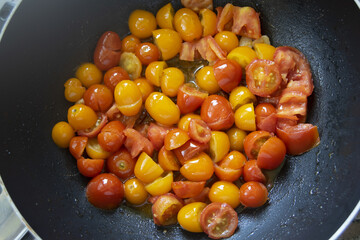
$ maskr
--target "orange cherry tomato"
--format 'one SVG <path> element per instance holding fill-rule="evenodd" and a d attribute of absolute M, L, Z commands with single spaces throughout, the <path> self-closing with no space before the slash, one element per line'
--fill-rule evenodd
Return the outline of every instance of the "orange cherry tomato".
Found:
<path fill-rule="evenodd" d="M 284 159 L 286 154 L 286 147 L 284 143 L 280 138 L 276 137 L 271 137 L 262 145 L 259 151 L 257 159 L 257 163 L 260 168 L 265 169 L 272 170 L 280 166 Z"/>
<path fill-rule="evenodd" d="M 245 182 L 254 181 L 259 182 L 265 184 L 266 182 L 266 178 L 257 164 L 257 161 L 255 160 L 250 160 L 245 163 L 243 171 L 243 178 Z"/>
<path fill-rule="evenodd" d="M 185 206 L 181 208 L 178 214 L 177 218 L 180 226 L 184 229 L 190 232 L 203 232 L 203 231 L 200 224 L 200 215 L 203 209 L 205 208 L 207 204 L 202 202 L 194 202 L 192 203 L 186 204 Z"/>
<path fill-rule="evenodd" d="M 118 108 L 123 115 L 128 116 L 133 116 L 137 114 L 141 110 L 142 104 L 142 95 L 139 89 L 135 83 L 133 81 L 129 80 L 123 80 L 119 83 L 118 83 L 114 91 L 115 102 L 116 102 Z"/>
<path fill-rule="evenodd" d="M 228 203 L 232 208 L 236 208 L 240 204 L 239 197 L 239 188 L 234 184 L 230 182 L 226 181 L 218 181 L 213 184 L 210 189 L 209 195 L 209 199 L 213 202 Z"/>
<path fill-rule="evenodd" d="M 148 193 L 146 192 L 144 184 L 139 180 L 137 178 L 133 178 L 128 180 L 124 183 L 124 193 L 126 201 L 132 204 L 137 205 L 143 204 L 146 200 L 148 196 Z"/>
<path fill-rule="evenodd" d="M 161 53 L 161 59 L 165 61 L 170 59 L 174 57 L 180 52 L 182 45 L 182 41 L 181 37 L 179 33 L 173 30 L 169 29 L 158 29 L 154 31 L 153 32 L 153 38 L 155 43 L 158 47 Z"/>
<path fill-rule="evenodd" d="M 173 29 L 173 28 L 174 9 L 171 3 L 166 4 L 166 5 L 159 9 L 156 15 L 157 24 L 158 24 L 160 28 L 167 29 Z"/>
<path fill-rule="evenodd" d="M 214 75 L 221 89 L 228 93 L 229 93 L 235 88 L 238 86 L 241 80 L 242 76 L 242 69 L 240 65 L 235 61 L 230 59 L 223 59 L 225 60 L 220 60 L 215 63 L 213 67 Z"/>
<path fill-rule="evenodd" d="M 181 118 L 178 123 L 178 128 L 179 128 L 185 131 L 189 131 L 189 126 L 191 119 L 200 119 L 201 121 L 201 116 L 196 114 L 190 113 L 188 114 L 187 114 L 182 117 Z"/>
<path fill-rule="evenodd" d="M 180 118 L 180 111 L 177 105 L 168 97 L 162 93 L 158 92 L 154 92 L 149 95 L 145 102 L 145 107 L 150 116 L 159 123 L 165 125 L 170 126 L 174 124 L 179 123 L 178 122 Z"/>
<path fill-rule="evenodd" d="M 164 171 L 151 157 L 144 152 L 142 152 L 138 158 L 136 162 L 134 172 L 136 177 L 145 183 L 149 183 L 161 176 L 161 175 Z"/>
<path fill-rule="evenodd" d="M 180 169 L 181 174 L 186 178 L 191 181 L 205 181 L 211 178 L 212 174 L 213 176 L 214 168 L 213 163 L 211 159 L 206 153 L 202 152 L 197 156 L 185 162 L 183 166 Z"/>
<path fill-rule="evenodd" d="M 82 158 L 77 159 L 77 167 L 79 171 L 83 176 L 88 177 L 94 177 L 101 173 L 102 170 L 104 165 L 104 159 L 92 159 L 86 158 L 80 157 Z"/>
<path fill-rule="evenodd" d="M 105 112 L 106 111 L 112 106 L 113 102 L 113 94 L 111 90 L 104 85 L 100 84 L 95 84 L 88 88 L 85 92 L 83 97 L 86 105 L 89 106 L 95 111 Z"/>
<path fill-rule="evenodd" d="M 82 84 L 79 79 L 75 78 L 71 78 L 67 80 L 64 85 L 65 89 L 64 92 L 65 99 L 71 102 L 76 102 L 80 100 L 83 96 L 86 90 L 86 88 L 82 86 Z"/>
<path fill-rule="evenodd" d="M 214 75 L 213 66 L 206 66 L 197 71 L 195 76 L 197 85 L 202 89 L 210 94 L 213 94 L 219 91 L 221 89 L 220 88 L 217 81 L 216 80 Z"/>
<path fill-rule="evenodd" d="M 214 38 L 217 43 L 220 47 L 222 49 L 228 53 L 235 48 L 239 46 L 239 41 L 235 33 L 234 33 L 230 31 L 223 31 L 218 33 L 217 33 Z"/>
<path fill-rule="evenodd" d="M 145 43 L 141 43 L 136 47 L 135 52 L 136 55 L 139 59 L 143 65 L 147 65 L 154 61 L 156 61 L 160 59 L 160 54 L 159 50 L 157 46 L 153 44 L 148 42 L 143 42 Z"/>
<path fill-rule="evenodd" d="M 240 188 L 240 201 L 243 206 L 248 207 L 254 208 L 259 207 L 265 204 L 268 198 L 268 192 L 266 188 L 263 184 L 258 182 L 251 181 L 243 184 Z"/>
<path fill-rule="evenodd" d="M 215 13 L 211 10 L 207 8 L 204 8 L 199 11 L 199 13 L 200 21 L 203 29 L 203 33 L 202 36 L 205 37 L 209 35 L 212 36 L 216 33 L 216 22 L 217 18 Z"/>
<path fill-rule="evenodd" d="M 245 131 L 240 129 L 236 127 L 234 127 L 227 131 L 227 134 L 229 138 L 230 144 L 230 148 L 231 150 L 235 150 L 243 152 L 244 149 L 243 144 L 245 138 L 247 134 Z"/>
<path fill-rule="evenodd" d="M 72 128 L 76 130 L 81 130 L 91 128 L 96 122 L 98 118 L 96 114 L 93 109 L 83 104 L 76 104 L 74 105 L 68 109 L 68 113 L 67 118 L 68 116 L 68 121 Z"/>
<path fill-rule="evenodd" d="M 171 150 L 178 148 L 184 144 L 190 139 L 189 134 L 185 131 L 177 128 L 170 131 L 169 131 L 165 137 L 164 141 L 164 145 L 165 149 L 170 151 Z"/>
<path fill-rule="evenodd" d="M 122 41 L 122 51 L 125 52 L 132 52 L 134 53 L 137 47 L 141 42 L 139 38 L 133 35 L 127 35 Z"/>
<path fill-rule="evenodd" d="M 185 80 L 185 76 L 181 70 L 175 67 L 170 67 L 165 69 L 164 69 L 160 79 L 161 85 L 161 89 L 164 94 L 170 97 L 175 97 L 178 93 L 179 89 L 183 84 Z"/>
<path fill-rule="evenodd" d="M 179 199 L 173 194 L 169 193 L 156 197 L 156 201 L 153 203 L 152 207 L 153 219 L 155 224 L 157 225 L 164 226 L 173 224 L 177 223 L 177 215 L 179 211 L 183 206 L 183 202 Z"/>
<path fill-rule="evenodd" d="M 113 92 L 117 84 L 123 80 L 130 80 L 130 78 L 128 74 L 122 67 L 118 66 L 112 68 L 107 71 L 106 72 L 104 76 L 104 84 Z"/>
<path fill-rule="evenodd" d="M 180 164 L 177 159 L 175 154 L 172 151 L 166 150 L 167 149 L 163 146 L 160 150 L 158 154 L 158 162 L 161 167 L 166 171 L 179 171 L 180 169 Z"/>
<path fill-rule="evenodd" d="M 207 97 L 209 95 L 208 94 L 197 89 L 190 83 L 186 83 L 180 87 L 177 96 L 177 104 L 182 114 L 185 114 L 193 112 L 199 108 Z"/>
<path fill-rule="evenodd" d="M 241 169 L 234 169 L 221 167 L 217 164 L 214 165 L 214 170 L 215 174 L 220 180 L 225 181 L 231 182 L 235 181 L 241 177 L 242 171 Z"/>
<path fill-rule="evenodd" d="M 144 39 L 150 37 L 152 33 L 152 31 L 156 29 L 157 25 L 155 17 L 152 13 L 144 10 L 141 10 L 137 9 L 130 14 L 128 21 L 129 28 L 131 33 L 137 37 L 141 39 Z"/>
<path fill-rule="evenodd" d="M 149 83 L 149 81 L 145 78 L 139 78 L 135 80 L 134 81 L 134 82 L 138 87 L 142 95 L 143 102 L 145 102 L 147 98 L 154 90 L 154 89 L 153 85 Z"/>
<path fill-rule="evenodd" d="M 202 35 L 202 26 L 198 16 L 195 12 L 190 9 L 186 8 L 182 8 L 177 11 L 174 16 L 174 25 L 176 30 L 184 41 L 191 42 L 195 40 L 200 39 Z"/>
<path fill-rule="evenodd" d="M 112 154 L 107 160 L 107 168 L 109 172 L 114 174 L 118 177 L 123 180 L 129 178 L 134 173 L 134 169 L 136 161 L 125 148 L 121 148 L 120 150 Z"/>
<path fill-rule="evenodd" d="M 105 151 L 112 152 L 118 151 L 123 144 L 125 140 L 125 136 L 123 132 L 125 128 L 125 126 L 119 121 L 115 120 L 110 122 L 103 127 L 97 137 L 98 141 L 100 145 Z"/>
<path fill-rule="evenodd" d="M 191 119 L 189 123 L 189 134 L 190 138 L 201 143 L 207 143 L 210 141 L 211 137 L 211 130 L 203 120 L 199 119 Z"/>
<path fill-rule="evenodd" d="M 59 147 L 63 148 L 67 148 L 75 134 L 73 129 L 70 125 L 69 123 L 63 121 L 56 124 L 55 124 L 52 130 L 52 138 L 55 144 Z"/>
<path fill-rule="evenodd" d="M 80 65 L 76 71 L 75 76 L 76 74 L 76 78 L 80 80 L 82 84 L 83 85 L 88 88 L 89 87 L 94 84 L 100 84 L 103 78 L 102 72 L 97 68 L 95 64 L 89 63 L 85 63 L 81 65 Z"/>
<path fill-rule="evenodd" d="M 163 74 L 163 70 L 167 68 L 167 65 L 165 61 L 154 61 L 148 65 L 145 71 L 145 76 L 148 81 L 153 85 L 159 87 L 161 86 L 161 75 Z"/>
<path fill-rule="evenodd" d="M 172 189 L 176 195 L 177 196 L 180 198 L 188 198 L 195 197 L 200 194 L 203 190 L 206 182 L 204 181 L 197 182 L 189 181 L 178 181 L 172 183 Z"/>
<path fill-rule="evenodd" d="M 207 143 L 200 143 L 194 140 L 190 140 L 188 141 L 180 147 L 173 150 L 177 158 L 181 164 L 183 164 L 188 160 L 189 160 L 197 155 L 203 151 L 208 150 L 209 146 Z"/>
<path fill-rule="evenodd" d="M 276 110 L 274 106 L 272 104 L 268 103 L 261 103 L 256 106 L 255 110 L 256 122 L 257 129 L 275 133 L 276 129 L 277 118 L 276 115 Z"/>
<path fill-rule="evenodd" d="M 72 156 L 76 159 L 77 159 L 81 158 L 84 152 L 88 141 L 88 137 L 80 136 L 75 136 L 70 140 L 69 149 L 70 152 Z"/>

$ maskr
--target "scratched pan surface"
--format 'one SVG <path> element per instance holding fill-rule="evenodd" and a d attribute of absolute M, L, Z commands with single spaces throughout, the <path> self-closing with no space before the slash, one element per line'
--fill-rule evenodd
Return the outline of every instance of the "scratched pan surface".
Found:
<path fill-rule="evenodd" d="M 127 19 L 131 11 L 138 8 L 154 11 L 164 5 L 166 1 L 133 0 L 129 1 L 113 0 L 104 1 L 86 0 L 64 1 L 24 0 L 10 22 L 0 45 L 1 113 L 0 173 L 12 198 L 24 217 L 39 235 L 46 239 L 175 239 L 206 239 L 205 234 L 191 234 L 177 227 L 164 228 L 156 227 L 151 220 L 123 206 L 113 211 L 104 211 L 96 209 L 87 202 L 84 192 L 87 180 L 78 174 L 74 160 L 69 153 L 56 147 L 50 136 L 52 126 L 58 121 L 66 119 L 66 112 L 69 105 L 63 98 L 63 83 L 74 74 L 74 69 L 83 62 L 90 61 L 98 38 L 106 30 L 116 31 L 122 36 L 128 33 Z M 233 1 L 236 5 L 253 7 L 260 13 L 263 33 L 269 35 L 274 46 L 289 45 L 298 48 L 306 55 L 312 67 L 315 90 L 309 101 L 309 112 L 308 121 L 318 126 L 322 141 L 319 147 L 301 156 L 289 157 L 270 194 L 270 201 L 263 208 L 246 210 L 239 215 L 239 228 L 231 239 L 327 239 L 340 227 L 360 199 L 360 190 L 358 183 L 360 165 L 359 130 L 357 122 L 360 116 L 359 86 L 360 64 L 359 32 L 360 12 L 353 1 L 266 1 Z M 215 1 L 215 5 L 224 5 L 227 1 Z M 174 1 L 174 6 L 180 8 L 179 3 Z"/>

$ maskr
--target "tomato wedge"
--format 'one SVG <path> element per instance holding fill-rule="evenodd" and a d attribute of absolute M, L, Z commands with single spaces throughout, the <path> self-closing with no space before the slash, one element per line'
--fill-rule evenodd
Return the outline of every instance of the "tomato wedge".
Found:
<path fill-rule="evenodd" d="M 135 130 L 130 128 L 124 129 L 124 133 L 126 137 L 124 144 L 127 149 L 130 153 L 133 158 L 134 158 L 144 151 L 145 152 L 149 155 L 151 156 L 153 152 L 154 148 L 152 143 L 145 137 Z"/>
<path fill-rule="evenodd" d="M 77 159 L 81 158 L 84 152 L 88 141 L 88 137 L 82 136 L 75 136 L 70 140 L 69 149 L 70 152 L 75 159 Z"/>
<path fill-rule="evenodd" d="M 94 177 L 101 173 L 102 170 L 104 165 L 104 159 L 94 159 L 86 158 L 80 157 L 82 158 L 77 159 L 77 167 L 79 171 L 83 176 L 88 177 Z"/>
<path fill-rule="evenodd" d="M 241 80 L 242 76 L 242 69 L 240 64 L 234 60 L 228 59 L 223 59 L 225 60 L 220 60 L 215 63 L 213 67 L 214 74 L 215 78 L 219 85 L 221 89 L 228 93 L 229 93 L 235 88 L 238 86 Z"/>
<path fill-rule="evenodd" d="M 232 32 L 233 32 L 238 35 L 255 39 L 257 39 L 261 37 L 261 29 L 259 15 L 253 8 L 249 7 L 239 7 L 235 6 L 233 10 L 233 21 Z"/>
<path fill-rule="evenodd" d="M 266 178 L 257 164 L 257 161 L 255 160 L 250 160 L 245 163 L 243 171 L 243 178 L 246 182 L 253 181 L 259 182 L 265 184 L 266 182 Z"/>
<path fill-rule="evenodd" d="M 108 120 L 106 115 L 102 113 L 98 113 L 98 118 L 94 126 L 90 128 L 82 130 L 78 130 L 77 133 L 77 134 L 81 136 L 85 136 L 89 138 L 92 138 L 97 136 L 101 130 L 106 124 L 108 121 Z"/>
<path fill-rule="evenodd" d="M 168 193 L 167 193 L 156 198 L 152 206 L 152 210 L 154 223 L 158 225 L 163 226 L 174 224 L 177 222 L 177 214 L 179 211 L 183 206 L 183 202 L 177 198 L 174 194 Z"/>
<path fill-rule="evenodd" d="M 125 126 L 119 121 L 115 120 L 110 122 L 103 127 L 97 137 L 98 141 L 100 145 L 105 151 L 112 152 L 118 151 L 123 144 L 125 140 L 125 136 L 123 133 L 124 128 L 125 130 Z"/>
<path fill-rule="evenodd" d="M 220 203 L 216 202 L 210 204 L 206 207 L 203 210 L 200 217 L 200 223 L 203 230 L 210 238 L 215 239 L 226 238 L 231 236 L 235 231 L 237 227 L 238 223 L 238 216 L 236 212 L 229 204 L 225 203 Z"/>
<path fill-rule="evenodd" d="M 208 94 L 197 89 L 191 83 L 187 83 L 182 85 L 179 89 L 177 96 L 177 104 L 182 114 L 185 114 L 193 112 L 199 108 L 201 106 Z"/>
<path fill-rule="evenodd" d="M 170 130 L 172 130 L 172 128 L 163 126 L 160 126 L 154 123 L 150 123 L 150 125 L 147 133 L 148 135 L 149 140 L 151 141 L 154 146 L 155 149 L 159 151 L 162 147 L 164 145 L 164 141 L 165 137 Z"/>
<path fill-rule="evenodd" d="M 189 134 L 190 138 L 201 143 L 207 143 L 210 141 L 211 137 L 211 130 L 208 126 L 203 120 L 199 119 L 191 119 L 189 123 Z"/>
<path fill-rule="evenodd" d="M 256 106 L 255 111 L 256 119 L 256 123 L 257 129 L 275 133 L 277 120 L 276 109 L 272 104 L 268 103 L 261 103 Z"/>
<path fill-rule="evenodd" d="M 177 158 L 182 165 L 188 160 L 194 157 L 198 154 L 208 149 L 209 147 L 208 143 L 200 143 L 192 139 L 188 141 L 180 147 L 173 150 Z"/>
<path fill-rule="evenodd" d="M 172 182 L 172 188 L 175 194 L 180 198 L 190 198 L 198 196 L 203 190 L 206 182 L 204 181 L 197 182 L 189 181 L 175 181 L 177 182 Z"/>

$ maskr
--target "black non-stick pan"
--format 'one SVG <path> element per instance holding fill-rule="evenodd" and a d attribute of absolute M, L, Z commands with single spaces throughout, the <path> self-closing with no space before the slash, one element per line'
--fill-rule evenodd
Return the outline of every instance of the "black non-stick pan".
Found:
<path fill-rule="evenodd" d="M 157 227 L 151 219 L 125 205 L 113 211 L 104 211 L 90 206 L 85 196 L 85 188 L 88 180 L 78 173 L 75 161 L 67 150 L 61 150 L 51 141 L 51 129 L 56 122 L 66 119 L 67 108 L 71 105 L 63 97 L 63 83 L 74 74 L 74 70 L 83 62 L 91 61 L 96 42 L 103 32 L 111 30 L 124 36 L 128 33 L 127 18 L 132 10 L 139 8 L 154 12 L 168 2 L 164 0 L 106 0 L 79 0 L 67 1 L 27 0 L 22 2 L 9 24 L 0 44 L 0 74 L 1 86 L 0 101 L 1 105 L 0 172 L 9 193 L 22 215 L 39 236 L 45 239 L 206 239 L 206 235 L 189 233 L 176 226 L 165 228 Z M 336 232 L 356 206 L 360 198 L 359 176 L 360 166 L 359 124 L 360 114 L 360 11 L 353 1 L 304 0 L 250 1 L 230 1 L 239 6 L 251 6 L 261 13 L 262 32 L 269 36 L 275 46 L 287 45 L 295 47 L 304 53 L 311 65 L 315 88 L 313 95 L 309 98 L 308 122 L 318 126 L 321 139 L 320 146 L 300 156 L 286 157 L 286 163 L 270 192 L 269 202 L 259 209 L 247 209 L 239 214 L 239 228 L 230 239 L 328 239 Z M 227 1 L 214 1 L 215 6 L 224 6 Z M 176 8 L 180 7 L 180 1 L 171 1 Z"/>

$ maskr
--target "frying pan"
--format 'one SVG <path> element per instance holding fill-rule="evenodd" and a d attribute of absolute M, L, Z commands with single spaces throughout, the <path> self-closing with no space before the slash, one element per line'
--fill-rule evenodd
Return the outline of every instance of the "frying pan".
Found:
<path fill-rule="evenodd" d="M 57 121 L 66 120 L 67 108 L 71 105 L 63 98 L 63 83 L 74 74 L 74 70 L 83 62 L 91 61 L 96 42 L 104 31 L 111 30 L 124 36 L 128 33 L 127 18 L 132 10 L 139 8 L 155 12 L 168 1 L 162 0 L 151 1 L 141 0 L 124 1 L 120 0 L 82 0 L 66 1 L 28 0 L 22 2 L 9 24 L 0 44 L 1 82 L 0 107 L 1 145 L 0 173 L 10 195 L 22 215 L 39 236 L 46 239 L 207 239 L 206 235 L 189 233 L 176 226 L 164 228 L 155 226 L 151 219 L 124 204 L 114 211 L 106 211 L 94 208 L 86 200 L 85 187 L 89 180 L 79 174 L 74 160 L 67 150 L 61 150 L 51 141 L 51 128 Z M 240 6 L 251 6 L 261 13 L 262 33 L 269 35 L 274 46 L 287 45 L 296 47 L 306 55 L 312 67 L 315 91 L 309 99 L 308 122 L 318 126 L 322 144 L 311 151 L 300 156 L 286 157 L 286 163 L 270 192 L 269 202 L 259 209 L 247 209 L 239 214 L 239 228 L 230 239 L 329 239 L 347 218 L 360 200 L 360 190 L 358 183 L 360 164 L 359 132 L 358 121 L 360 114 L 359 86 L 360 66 L 359 28 L 360 18 L 359 9 L 353 1 L 304 0 L 250 1 L 229 1 Z M 227 1 L 214 1 L 215 6 L 224 6 Z M 180 8 L 179 1 L 172 1 L 175 8 Z"/>

